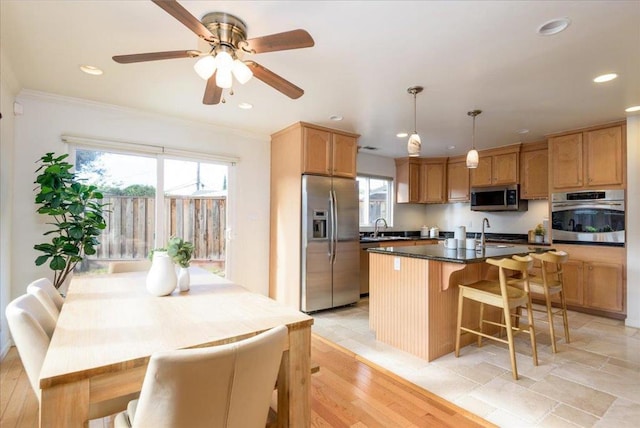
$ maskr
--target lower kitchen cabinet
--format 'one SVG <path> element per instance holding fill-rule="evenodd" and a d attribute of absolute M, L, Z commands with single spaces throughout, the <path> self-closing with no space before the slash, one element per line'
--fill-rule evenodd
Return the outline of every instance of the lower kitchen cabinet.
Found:
<path fill-rule="evenodd" d="M 572 245 L 558 245 L 553 245 L 556 249 L 566 251 L 569 255 L 569 259 L 563 268 L 564 272 L 564 288 L 567 305 L 572 309 L 620 319 L 626 318 L 626 281 L 624 276 L 626 257 L 626 252 L 624 248 L 612 247 Z"/>

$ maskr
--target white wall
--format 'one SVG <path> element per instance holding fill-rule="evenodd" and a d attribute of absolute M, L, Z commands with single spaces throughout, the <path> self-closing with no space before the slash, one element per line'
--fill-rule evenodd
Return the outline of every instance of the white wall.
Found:
<path fill-rule="evenodd" d="M 438 226 L 441 231 L 452 231 L 458 226 L 464 225 L 468 232 L 480 232 L 482 219 L 486 216 L 492 226 L 487 232 L 492 233 L 515 233 L 524 234 L 548 217 L 548 201 L 530 201 L 528 211 L 520 212 L 500 212 L 492 213 L 471 211 L 468 203 L 434 204 L 425 205 L 419 204 L 396 204 L 394 210 L 394 225 L 393 230 L 419 230 L 421 226 Z M 387 176 L 395 178 L 395 163 L 393 159 L 369 154 L 359 153 L 358 158 L 358 173 Z"/>
<path fill-rule="evenodd" d="M 12 186 L 13 172 L 13 161 L 14 119 L 13 108 L 14 100 L 19 88 L 18 84 L 8 63 L 0 51 L 0 111 L 2 115 L 0 122 L 0 316 L 0 360 L 8 350 L 8 340 L 9 334 L 5 316 L 6 305 L 10 301 L 12 249 L 11 245 L 12 233 L 12 222 L 11 211 L 13 190 Z"/>
<path fill-rule="evenodd" d="M 269 168 L 270 148 L 268 136 L 262 137 L 209 125 L 80 100 L 26 91 L 17 95 L 24 108 L 24 115 L 16 118 L 15 129 L 14 175 L 14 202 L 12 214 L 15 222 L 19 222 L 19 234 L 15 236 L 11 245 L 14 256 L 12 262 L 12 284 L 11 295 L 15 297 L 24 292 L 27 283 L 41 276 L 53 277 L 47 267 L 35 267 L 36 251 L 32 248 L 35 243 L 43 242 L 42 233 L 48 229 L 43 223 L 45 219 L 35 212 L 34 197 L 35 161 L 48 151 L 63 153 L 68 149 L 59 137 L 64 134 L 109 140 L 136 142 L 210 153 L 234 155 L 240 158 L 232 173 L 235 178 L 235 198 L 230 194 L 230 209 L 235 208 L 235 227 L 228 257 L 233 261 L 230 279 L 256 292 L 268 294 L 269 218 Z"/>
<path fill-rule="evenodd" d="M 640 115 L 628 116 L 627 123 L 627 230 L 626 236 L 627 254 L 627 314 L 626 325 L 640 328 L 640 223 L 640 169 Z"/>

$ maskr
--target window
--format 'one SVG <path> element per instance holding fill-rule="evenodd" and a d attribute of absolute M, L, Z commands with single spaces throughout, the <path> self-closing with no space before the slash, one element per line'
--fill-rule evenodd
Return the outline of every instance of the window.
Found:
<path fill-rule="evenodd" d="M 390 228 L 393 224 L 393 179 L 384 177 L 368 176 L 358 176 L 357 179 L 359 186 L 359 220 L 360 226 L 374 226 L 376 218 L 384 218 Z"/>
<path fill-rule="evenodd" d="M 228 165 L 157 155 L 145 155 L 77 147 L 75 151 L 75 166 L 78 177 L 91 184 L 96 184 L 106 198 L 102 201 L 108 205 L 106 214 L 107 227 L 102 234 L 96 255 L 87 257 L 87 262 L 80 266 L 81 271 L 102 271 L 110 260 L 133 260 L 146 258 L 151 248 L 164 246 L 171 235 L 179 236 L 195 245 L 192 263 L 224 276 L 225 272 L 226 250 L 225 233 L 227 226 L 227 193 Z"/>

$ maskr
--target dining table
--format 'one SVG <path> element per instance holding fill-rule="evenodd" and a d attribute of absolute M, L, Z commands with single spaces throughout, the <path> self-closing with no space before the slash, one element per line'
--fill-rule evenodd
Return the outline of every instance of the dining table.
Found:
<path fill-rule="evenodd" d="M 310 425 L 310 358 L 312 317 L 197 267 L 190 267 L 191 282 L 189 291 L 173 291 L 169 296 L 157 297 L 149 293 L 145 286 L 146 272 L 88 275 L 77 275 L 71 280 L 63 307 L 40 373 L 40 427 L 86 427 L 92 407 L 123 397 L 133 396 L 140 391 L 148 362 L 153 352 L 213 346 L 246 339 L 278 325 L 288 326 L 288 339 L 284 349 L 277 381 L 277 427 L 306 427 Z"/>

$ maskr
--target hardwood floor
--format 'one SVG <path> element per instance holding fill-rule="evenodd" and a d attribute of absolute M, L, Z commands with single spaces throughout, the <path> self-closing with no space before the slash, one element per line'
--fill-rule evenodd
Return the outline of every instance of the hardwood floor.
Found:
<path fill-rule="evenodd" d="M 320 366 L 319 372 L 312 375 L 311 393 L 312 427 L 492 427 L 493 425 L 465 410 L 400 378 L 393 374 L 361 359 L 354 354 L 315 335 L 312 339 L 312 361 Z M 0 425 L 4 428 L 29 428 L 38 426 L 38 404 L 15 348 L 11 349 L 0 365 Z M 113 427 L 112 417 L 90 422 L 90 428 Z"/>

